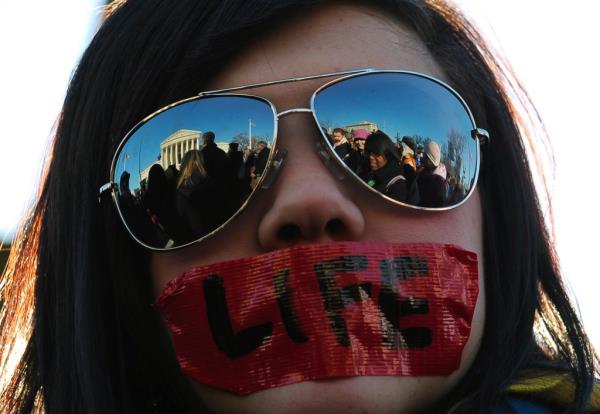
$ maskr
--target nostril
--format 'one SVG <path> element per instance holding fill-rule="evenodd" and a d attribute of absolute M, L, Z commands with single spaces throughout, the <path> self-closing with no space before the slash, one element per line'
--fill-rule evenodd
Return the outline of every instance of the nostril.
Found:
<path fill-rule="evenodd" d="M 284 225 L 279 229 L 278 234 L 279 239 L 286 242 L 295 242 L 299 240 L 301 236 L 301 231 L 299 225 L 289 223 Z"/>
<path fill-rule="evenodd" d="M 335 236 L 343 233 L 345 229 L 345 227 L 343 223 L 340 219 L 332 219 L 327 222 L 325 229 L 328 234 L 332 236 Z"/>

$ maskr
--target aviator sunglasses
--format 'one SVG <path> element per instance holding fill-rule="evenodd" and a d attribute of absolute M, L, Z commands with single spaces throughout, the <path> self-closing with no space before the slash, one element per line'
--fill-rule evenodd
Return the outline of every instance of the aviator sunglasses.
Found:
<path fill-rule="evenodd" d="M 464 203 L 474 191 L 479 171 L 481 146 L 489 141 L 488 132 L 476 126 L 472 113 L 460 95 L 444 82 L 420 73 L 391 70 L 359 69 L 312 76 L 286 79 L 203 92 L 160 109 L 139 122 L 121 141 L 112 161 L 109 182 L 100 188 L 100 196 L 109 191 L 126 229 L 137 242 L 149 249 L 162 251 L 180 248 L 202 240 L 214 234 L 239 214 L 258 191 L 268 189 L 284 164 L 287 151 L 277 145 L 278 120 L 292 113 L 311 113 L 322 136 L 315 149 L 324 162 L 339 179 L 346 179 L 380 195 L 391 203 L 413 209 L 437 211 L 452 209 Z M 240 90 L 329 77 L 338 77 L 315 90 L 310 100 L 310 108 L 297 108 L 279 112 L 270 101 L 259 96 L 233 93 Z M 353 136 L 358 138 L 352 147 Z"/>

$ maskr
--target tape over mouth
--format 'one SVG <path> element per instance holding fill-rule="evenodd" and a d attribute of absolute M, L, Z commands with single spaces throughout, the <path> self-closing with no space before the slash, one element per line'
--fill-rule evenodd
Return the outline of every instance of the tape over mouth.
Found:
<path fill-rule="evenodd" d="M 478 291 L 478 267 L 476 254 L 451 244 L 398 244 L 379 242 L 336 242 L 295 246 L 261 255 L 198 267 L 188 271 L 168 283 L 156 303 L 172 336 L 178 360 L 183 373 L 197 382 L 241 395 L 302 381 L 340 377 L 365 376 L 433 376 L 448 375 L 459 368 L 462 351 L 468 339 Z"/>

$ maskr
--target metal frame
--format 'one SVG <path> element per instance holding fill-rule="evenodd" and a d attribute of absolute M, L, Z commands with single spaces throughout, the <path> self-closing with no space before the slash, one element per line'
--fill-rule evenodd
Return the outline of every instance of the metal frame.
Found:
<path fill-rule="evenodd" d="M 371 68 L 363 68 L 302 77 L 290 78 L 272 81 L 201 92 L 195 96 L 173 103 L 154 112 L 146 117 L 132 128 L 120 142 L 111 162 L 110 175 L 110 181 L 99 188 L 99 203 L 104 192 L 111 192 L 112 198 L 120 217 L 128 232 L 139 244 L 153 251 L 165 251 L 176 250 L 207 239 L 219 231 L 241 213 L 250 201 L 260 189 L 268 189 L 276 177 L 271 175 L 276 174 L 281 167 L 287 152 L 277 149 L 278 129 L 278 120 L 285 116 L 298 113 L 312 113 L 315 122 L 326 145 L 318 144 L 317 151 L 329 168 L 333 170 L 329 162 L 334 158 L 338 170 L 342 170 L 356 180 L 364 187 L 391 202 L 408 208 L 425 211 L 445 211 L 459 207 L 467 201 L 474 191 L 479 176 L 480 164 L 480 146 L 489 143 L 489 133 L 484 129 L 477 127 L 472 112 L 462 97 L 450 86 L 434 77 L 416 72 L 397 70 L 379 70 Z M 117 159 L 120 152 L 132 135 L 147 122 L 159 114 L 176 106 L 200 99 L 225 96 L 237 96 L 260 100 L 266 103 L 271 108 L 274 118 L 274 123 L 272 149 L 265 170 L 255 188 L 246 200 L 233 216 L 216 229 L 198 239 L 180 246 L 165 248 L 157 248 L 146 244 L 137 238 L 128 225 L 120 209 L 117 195 L 118 185 L 114 180 Z M 421 77 L 432 81 L 442 86 L 458 99 L 465 109 L 472 124 L 471 137 L 479 143 L 476 147 L 476 170 L 474 184 L 469 192 L 459 204 L 447 207 L 436 208 L 415 206 L 395 200 L 370 187 L 361 179 L 336 155 L 321 128 L 314 107 L 315 99 L 319 92 L 339 82 L 356 77 L 363 76 L 375 73 L 398 73 Z M 280 84 L 325 78 L 337 76 L 337 78 L 324 84 L 315 90 L 310 99 L 310 108 L 293 108 L 277 113 L 275 106 L 268 100 L 259 96 L 253 95 L 232 93 L 240 90 L 251 89 Z M 333 171 L 337 178 L 343 179 L 344 175 L 337 171 Z M 270 172 L 273 167 L 276 173 Z"/>
<path fill-rule="evenodd" d="M 480 146 L 489 142 L 489 134 L 486 130 L 477 127 L 474 118 L 470 109 L 462 97 L 450 86 L 437 78 L 417 72 L 412 71 L 394 70 L 382 70 L 368 69 L 363 72 L 344 76 L 326 83 L 317 89 L 312 95 L 310 102 L 311 111 L 317 125 L 319 125 L 314 106 L 315 99 L 319 92 L 339 82 L 353 78 L 375 73 L 400 73 L 423 78 L 434 82 L 442 86 L 458 99 L 466 111 L 471 122 L 472 126 L 471 134 L 472 138 L 478 141 L 479 145 L 476 145 L 476 169 L 474 183 L 469 192 L 460 203 L 452 206 L 444 207 L 421 207 L 401 202 L 391 198 L 369 186 L 348 167 L 334 154 L 334 159 L 347 171 L 357 180 L 361 182 L 364 187 L 388 200 L 394 204 L 417 210 L 426 211 L 447 211 L 458 207 L 465 203 L 470 197 L 474 191 L 478 180 L 480 168 Z M 328 141 L 321 128 L 319 128 L 321 134 L 326 141 Z M 327 145 L 328 149 L 331 146 Z M 331 150 L 332 154 L 335 151 Z"/>

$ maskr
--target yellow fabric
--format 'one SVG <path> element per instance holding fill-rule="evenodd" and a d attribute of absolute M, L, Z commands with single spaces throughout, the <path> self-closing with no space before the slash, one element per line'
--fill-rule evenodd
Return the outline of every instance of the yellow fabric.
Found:
<path fill-rule="evenodd" d="M 572 404 L 575 390 L 574 384 L 570 375 L 566 373 L 554 373 L 546 371 L 534 370 L 524 370 L 521 378 L 507 388 L 506 392 L 512 396 L 525 399 L 533 399 L 556 406 L 560 406 L 567 407 Z M 600 382 L 596 382 L 593 391 L 591 398 L 585 413 L 600 413 Z"/>

